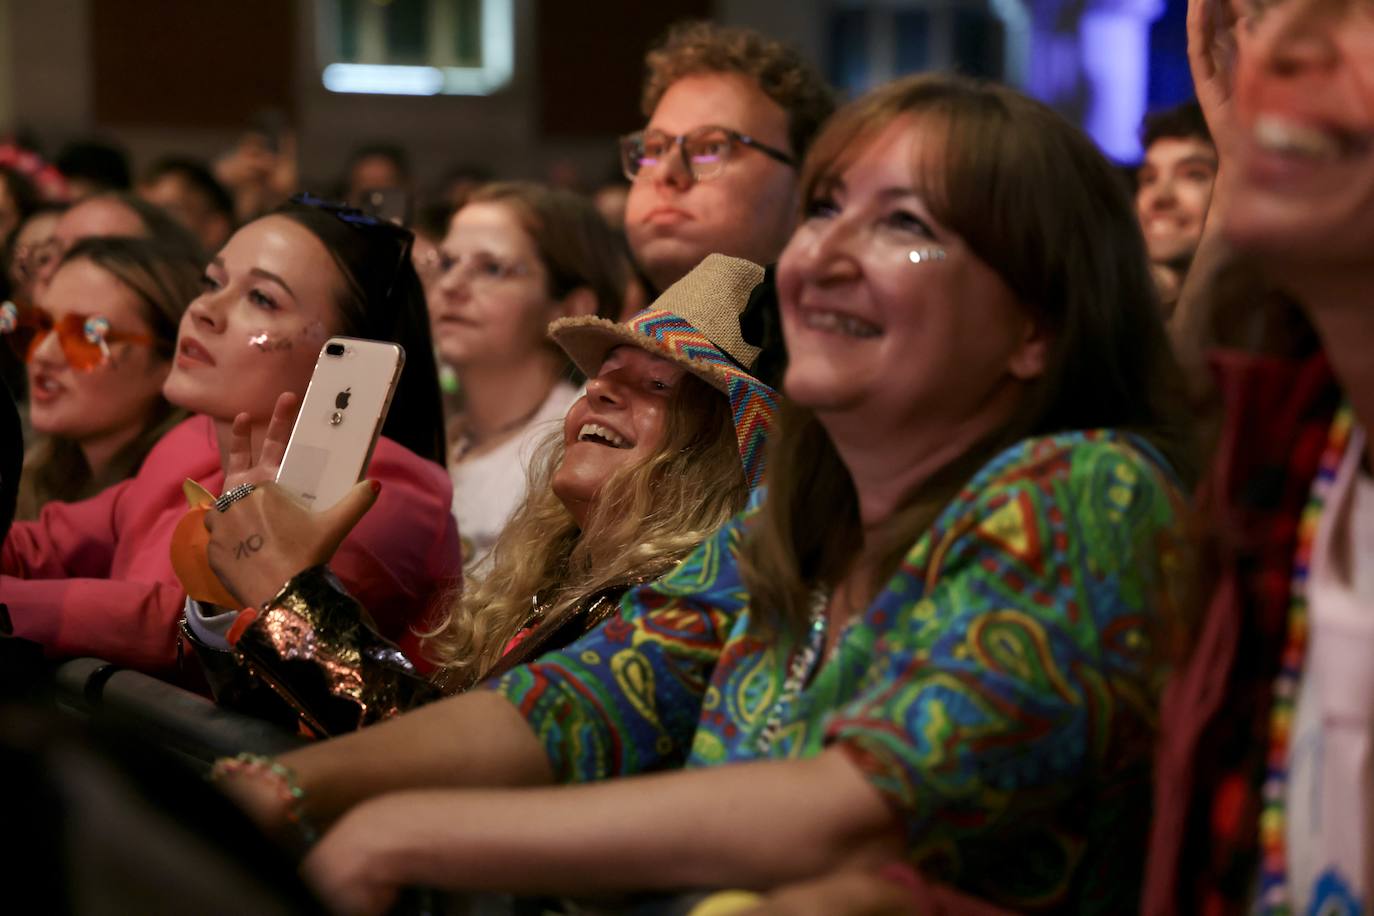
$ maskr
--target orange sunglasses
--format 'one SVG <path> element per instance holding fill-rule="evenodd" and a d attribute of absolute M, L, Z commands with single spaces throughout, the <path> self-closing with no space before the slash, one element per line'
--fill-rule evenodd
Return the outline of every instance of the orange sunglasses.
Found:
<path fill-rule="evenodd" d="M 26 362 L 31 361 L 35 352 L 49 334 L 55 331 L 66 361 L 74 369 L 85 372 L 93 371 L 110 360 L 110 344 L 117 343 L 151 345 L 153 341 L 150 335 L 125 333 L 112 330 L 109 320 L 103 316 L 69 313 L 56 323 L 49 314 L 39 309 L 26 309 L 22 311 L 11 301 L 0 304 L 0 334 L 4 335 L 15 352 Z"/>

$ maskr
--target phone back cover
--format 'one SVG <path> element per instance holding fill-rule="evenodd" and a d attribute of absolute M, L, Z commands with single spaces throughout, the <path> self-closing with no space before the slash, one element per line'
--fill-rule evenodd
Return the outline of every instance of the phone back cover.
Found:
<path fill-rule="evenodd" d="M 340 338 L 331 339 L 348 347 L 343 357 L 330 357 L 322 350 L 298 415 L 276 482 L 316 512 L 334 506 L 363 476 L 389 403 L 395 380 L 403 361 L 403 351 L 396 344 Z"/>

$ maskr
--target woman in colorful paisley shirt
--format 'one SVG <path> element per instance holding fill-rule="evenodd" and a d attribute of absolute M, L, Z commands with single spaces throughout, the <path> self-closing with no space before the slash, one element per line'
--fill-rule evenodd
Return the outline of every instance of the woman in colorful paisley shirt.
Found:
<path fill-rule="evenodd" d="M 481 689 L 275 761 L 242 763 L 227 784 L 266 824 L 282 829 L 292 820 L 330 828 L 304 863 L 309 878 L 343 911 L 381 913 L 405 884 L 572 894 L 710 887 L 774 888 L 825 873 L 905 862 L 966 894 L 1023 912 L 1125 912 L 1135 907 L 1148 813 L 1157 639 L 1171 615 L 1164 582 L 1176 538 L 1178 489 L 1193 476 L 1188 424 L 1173 414 L 1179 378 L 1157 314 L 1142 240 L 1125 191 L 1089 140 L 1048 109 L 1010 90 L 941 75 L 900 80 L 850 105 L 828 125 L 803 166 L 803 218 L 778 267 L 778 288 L 788 353 L 784 406 L 764 492 L 669 576 L 628 593 L 617 616 L 567 648 L 510 671 Z"/>

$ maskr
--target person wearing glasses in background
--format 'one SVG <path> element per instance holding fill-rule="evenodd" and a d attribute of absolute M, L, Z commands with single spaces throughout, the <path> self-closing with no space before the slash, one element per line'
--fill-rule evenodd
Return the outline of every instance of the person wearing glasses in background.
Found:
<path fill-rule="evenodd" d="M 493 183 L 475 190 L 455 216 L 427 271 L 432 331 L 440 360 L 456 372 L 461 404 L 450 421 L 450 466 L 454 489 L 453 509 L 463 540 L 465 570 L 470 574 L 489 551 L 526 494 L 527 474 L 537 443 L 558 426 L 580 395 L 571 362 L 547 336 L 548 323 L 559 318 L 595 315 L 613 320 L 619 315 L 630 268 L 615 234 L 585 196 L 532 183 Z"/>
<path fill-rule="evenodd" d="M 41 298 L 64 254 L 80 239 L 99 236 L 142 237 L 156 240 L 175 256 L 187 256 L 204 259 L 205 253 L 197 239 L 161 208 L 127 192 L 105 192 L 85 199 L 73 205 L 61 214 L 44 246 L 33 251 L 34 265 L 32 292 L 34 299 Z"/>
<path fill-rule="evenodd" d="M 158 675 L 176 673 L 187 594 L 172 568 L 172 535 L 188 509 L 181 483 L 189 477 L 213 494 L 247 481 L 240 470 L 223 465 L 232 442 L 273 470 L 281 460 L 298 399 L 306 389 L 321 345 L 335 334 L 396 342 L 406 348 L 406 363 L 368 473 L 382 485 L 375 510 L 343 543 L 334 569 L 343 583 L 366 599 L 380 632 L 404 644 L 423 620 L 432 598 L 453 585 L 460 572 L 457 535 L 450 511 L 451 485 L 443 466 L 443 438 L 438 387 L 423 293 L 409 258 L 410 232 L 351 211 L 308 199 L 251 222 L 234 234 L 201 276 L 199 292 L 183 313 L 162 392 L 169 403 L 196 414 L 167 433 L 150 452 L 135 476 L 79 503 L 49 502 L 34 521 L 14 525 L 0 552 L 0 602 L 7 603 L 15 635 L 40 643 L 51 657 L 90 655 Z M 64 384 L 77 376 L 87 345 L 69 334 L 68 310 L 88 312 L 95 295 L 77 290 L 52 313 L 57 340 L 49 332 L 40 351 L 69 365 L 53 377 Z M 105 314 L 108 357 L 141 372 L 153 334 L 131 314 Z M 236 613 L 191 610 L 187 625 L 196 644 L 217 648 Z M 64 291 L 71 268 L 63 264 L 48 287 L 53 297 Z"/>
<path fill-rule="evenodd" d="M 631 183 L 625 214 L 625 230 L 634 260 L 652 287 L 650 299 L 690 271 L 709 253 L 720 253 L 771 266 L 777 259 L 796 224 L 798 163 L 835 104 L 828 85 L 795 50 L 748 29 L 726 28 L 700 21 L 675 26 L 662 45 L 648 52 L 642 103 L 648 126 L 621 139 L 622 166 Z"/>
<path fill-rule="evenodd" d="M 45 203 L 22 220 L 9 237 L 2 256 L 3 276 L 0 280 L 0 300 L 12 303 L 21 310 L 32 306 L 37 274 L 51 254 L 50 240 L 56 225 L 65 209 L 65 205 Z M 14 353 L 11 348 L 0 346 L 0 379 L 9 388 L 21 417 L 21 428 L 27 433 L 28 429 L 26 396 L 27 392 L 26 370 L 21 356 Z"/>

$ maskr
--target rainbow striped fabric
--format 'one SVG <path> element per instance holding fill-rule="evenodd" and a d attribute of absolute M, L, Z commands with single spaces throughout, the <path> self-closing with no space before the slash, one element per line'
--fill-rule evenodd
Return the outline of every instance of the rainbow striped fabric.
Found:
<path fill-rule="evenodd" d="M 751 489 L 758 488 L 763 476 L 766 435 L 775 418 L 779 396 L 774 390 L 751 375 L 687 320 L 669 311 L 650 309 L 640 313 L 625 323 L 629 329 L 650 339 L 665 355 L 690 362 L 714 376 L 724 388 L 729 398 L 742 462 Z"/>

